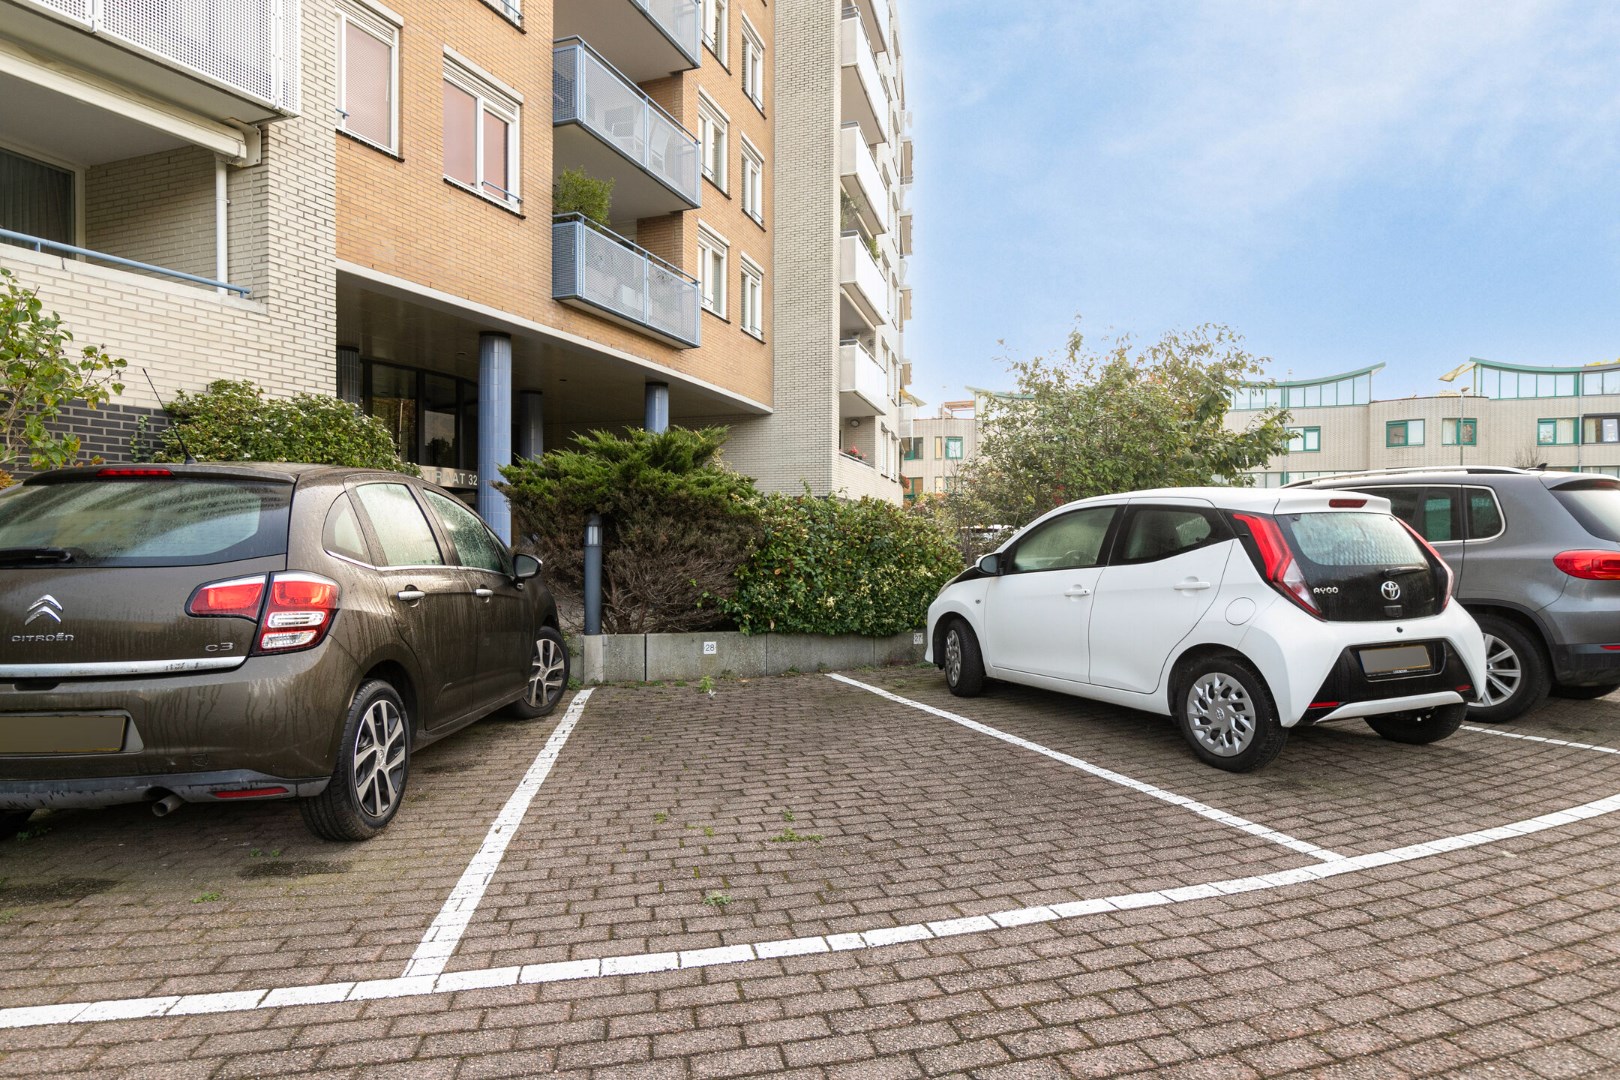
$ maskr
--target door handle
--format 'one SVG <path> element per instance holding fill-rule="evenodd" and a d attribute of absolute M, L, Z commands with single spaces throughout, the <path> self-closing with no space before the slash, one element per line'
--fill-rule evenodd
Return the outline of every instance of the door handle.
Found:
<path fill-rule="evenodd" d="M 1201 591 L 1211 588 L 1211 583 L 1207 581 L 1203 581 L 1188 579 L 1173 586 L 1176 591 Z"/>
<path fill-rule="evenodd" d="M 418 601 L 424 598 L 426 593 L 413 587 L 402 590 L 396 593 L 397 599 L 408 603 Z"/>
<path fill-rule="evenodd" d="M 1066 590 L 1064 596 L 1072 598 L 1079 598 L 1091 595 L 1091 590 L 1085 586 L 1075 585 Z"/>
<path fill-rule="evenodd" d="M 481 587 L 473 590 L 473 595 L 480 598 L 489 599 L 494 595 L 491 589 Z"/>

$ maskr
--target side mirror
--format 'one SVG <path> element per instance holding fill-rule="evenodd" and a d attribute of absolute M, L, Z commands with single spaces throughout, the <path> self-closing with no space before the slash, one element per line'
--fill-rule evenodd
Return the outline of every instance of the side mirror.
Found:
<path fill-rule="evenodd" d="M 978 561 L 977 568 L 981 573 L 991 576 L 998 576 L 1001 572 L 1000 557 L 996 552 L 982 556 Z"/>
<path fill-rule="evenodd" d="M 515 556 L 514 563 L 515 568 L 514 575 L 517 580 L 526 580 L 537 576 L 541 570 L 542 564 L 540 560 L 531 554 L 520 553 Z"/>

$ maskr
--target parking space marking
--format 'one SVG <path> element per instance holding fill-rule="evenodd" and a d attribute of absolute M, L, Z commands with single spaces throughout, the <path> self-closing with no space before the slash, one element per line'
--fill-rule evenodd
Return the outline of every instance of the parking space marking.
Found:
<path fill-rule="evenodd" d="M 1460 729 L 1470 732 L 1539 743 L 1611 754 L 1620 754 L 1620 748 L 1555 739 L 1503 730 L 1469 725 L 1465 725 Z"/>
<path fill-rule="evenodd" d="M 883 948 L 887 945 L 993 931 L 1007 927 L 1080 918 L 1103 913 L 1174 904 L 1294 886 L 1383 866 L 1408 862 L 1532 834 L 1620 811 L 1619 794 L 1575 807 L 1476 832 L 1264 874 L 1194 885 L 1008 910 L 995 913 L 831 935 L 654 954 L 616 956 L 445 973 L 423 977 L 379 979 L 279 989 L 153 997 L 0 1009 L 0 1029 L 255 1010 L 331 1002 L 386 999 L 680 969 L 713 967 L 806 954 Z"/>
<path fill-rule="evenodd" d="M 456 949 L 526 812 L 580 718 L 594 688 L 579 690 L 566 712 L 488 831 L 481 847 L 474 856 L 404 969 L 402 979 L 439 976 Z"/>
<path fill-rule="evenodd" d="M 829 678 L 895 702 L 933 715 L 1007 743 L 1039 754 L 1102 779 L 1186 810 L 1208 819 L 1327 863 L 1344 859 L 1340 854 L 1241 817 L 1063 753 L 948 711 L 903 697 L 886 690 L 837 673 L 828 673 Z"/>

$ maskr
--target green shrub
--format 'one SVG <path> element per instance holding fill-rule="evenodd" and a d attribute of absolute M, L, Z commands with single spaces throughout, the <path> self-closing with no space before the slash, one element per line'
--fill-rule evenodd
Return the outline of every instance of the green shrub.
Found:
<path fill-rule="evenodd" d="M 752 481 L 721 463 L 719 456 L 728 432 L 723 428 L 696 430 L 673 428 L 658 434 L 633 429 L 622 436 L 598 431 L 576 437 L 573 446 L 505 467 L 500 488 L 509 498 L 518 532 L 527 536 L 547 567 L 548 579 L 559 592 L 579 594 L 583 587 L 583 533 L 587 516 L 601 514 L 604 528 L 603 630 L 610 633 L 684 632 L 714 625 L 725 617 L 703 598 L 729 596 L 734 588 L 733 573 L 758 534 L 757 497 Z"/>
<path fill-rule="evenodd" d="M 928 606 L 944 583 L 961 570 L 960 555 L 953 537 L 933 520 L 899 506 L 870 498 L 852 502 L 806 496 L 770 496 L 763 506 L 764 534 L 736 575 L 736 593 L 718 605 L 745 632 L 786 632 L 883 636 L 923 627 Z"/>
<path fill-rule="evenodd" d="M 580 213 L 592 221 L 604 226 L 608 224 L 613 190 L 616 182 L 613 178 L 592 178 L 583 169 L 564 169 L 556 181 L 553 191 L 553 214 Z"/>
<path fill-rule="evenodd" d="M 378 468 L 418 475 L 420 469 L 401 458 L 388 428 L 378 419 L 365 415 L 355 406 L 332 396 L 301 394 L 289 399 L 265 399 L 261 390 L 248 381 L 219 380 L 198 394 L 179 393 L 166 407 L 173 423 L 157 434 L 152 460 L 183 461 L 187 451 L 198 461 L 247 461 L 296 462 Z"/>

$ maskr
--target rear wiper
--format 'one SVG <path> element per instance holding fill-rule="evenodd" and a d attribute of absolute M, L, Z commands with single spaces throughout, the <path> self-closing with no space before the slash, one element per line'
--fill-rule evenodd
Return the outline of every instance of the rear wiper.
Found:
<path fill-rule="evenodd" d="M 55 547 L 18 547 L 0 549 L 0 565 L 22 565 L 32 563 L 63 564 L 71 562 L 75 559 L 75 552 L 67 548 Z"/>

